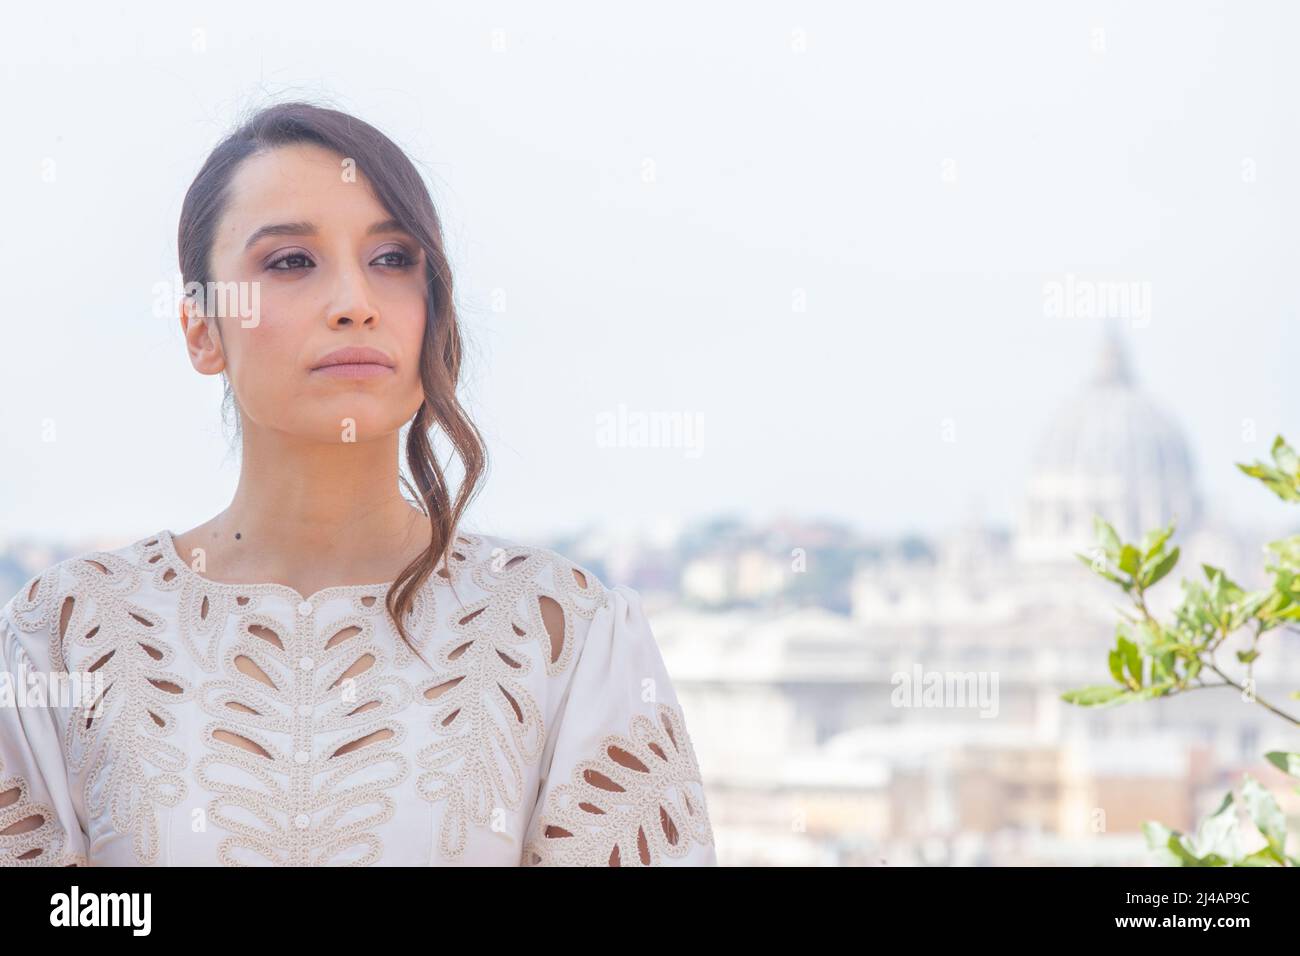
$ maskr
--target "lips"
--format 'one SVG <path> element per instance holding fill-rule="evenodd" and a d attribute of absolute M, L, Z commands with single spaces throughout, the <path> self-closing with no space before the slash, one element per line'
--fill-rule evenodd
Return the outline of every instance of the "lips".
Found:
<path fill-rule="evenodd" d="M 374 366 L 391 371 L 394 367 L 394 362 L 382 351 L 370 347 L 350 346 L 329 352 L 312 366 L 312 371 L 316 371 L 347 366 Z"/>

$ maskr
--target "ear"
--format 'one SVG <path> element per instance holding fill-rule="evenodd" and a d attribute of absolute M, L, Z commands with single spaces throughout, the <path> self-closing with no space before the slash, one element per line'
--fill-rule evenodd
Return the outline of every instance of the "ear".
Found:
<path fill-rule="evenodd" d="M 219 336 L 213 332 L 210 320 L 204 317 L 195 298 L 188 295 L 181 299 L 178 310 L 179 318 L 191 362 L 194 368 L 202 374 L 211 375 L 218 374 L 226 369 L 226 365 L 222 343 Z"/>

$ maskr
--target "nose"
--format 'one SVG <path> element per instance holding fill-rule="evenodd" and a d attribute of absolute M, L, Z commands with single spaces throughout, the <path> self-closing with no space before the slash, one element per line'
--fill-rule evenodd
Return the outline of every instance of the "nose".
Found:
<path fill-rule="evenodd" d="M 352 325 L 375 325 L 379 320 L 379 315 L 370 295 L 370 289 L 362 270 L 354 267 L 340 269 L 333 291 L 327 321 L 331 328 L 346 327 Z"/>

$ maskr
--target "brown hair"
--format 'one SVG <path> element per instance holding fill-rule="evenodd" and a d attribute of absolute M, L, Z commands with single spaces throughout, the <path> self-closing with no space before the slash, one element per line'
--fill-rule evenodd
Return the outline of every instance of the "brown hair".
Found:
<path fill-rule="evenodd" d="M 440 219 L 418 170 L 404 152 L 379 130 L 347 113 L 303 102 L 288 102 L 262 108 L 214 148 L 188 189 L 182 206 L 178 231 L 179 262 L 186 289 L 193 281 L 205 288 L 210 280 L 210 254 L 216 229 L 227 202 L 229 182 L 242 161 L 255 154 L 287 144 L 305 142 L 320 145 L 352 161 L 365 174 L 381 204 L 425 250 L 426 322 L 419 364 L 425 399 L 410 423 L 405 446 L 406 460 L 419 491 L 419 504 L 433 526 L 430 547 L 404 569 L 387 594 L 386 604 L 401 637 L 412 644 L 403 621 L 421 588 L 442 560 L 448 565 L 461 515 L 475 495 L 488 463 L 483 438 L 460 404 L 456 393 L 462 357 L 462 340 L 453 297 L 452 277 L 445 252 Z M 454 504 L 431 444 L 429 429 L 439 424 L 463 463 L 464 475 Z M 226 404 L 235 401 L 229 379 L 223 371 Z M 399 473 L 402 483 L 410 489 L 410 483 Z"/>

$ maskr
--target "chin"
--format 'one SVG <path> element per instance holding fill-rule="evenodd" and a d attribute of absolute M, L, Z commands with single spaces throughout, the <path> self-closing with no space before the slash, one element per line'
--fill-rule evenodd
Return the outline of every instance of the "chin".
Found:
<path fill-rule="evenodd" d="M 391 414 L 369 414 L 355 408 L 340 410 L 337 415 L 314 415 L 311 423 L 299 423 L 299 427 L 290 430 L 304 437 L 324 443 L 355 442 L 360 443 L 375 440 L 399 431 L 406 421 Z"/>

